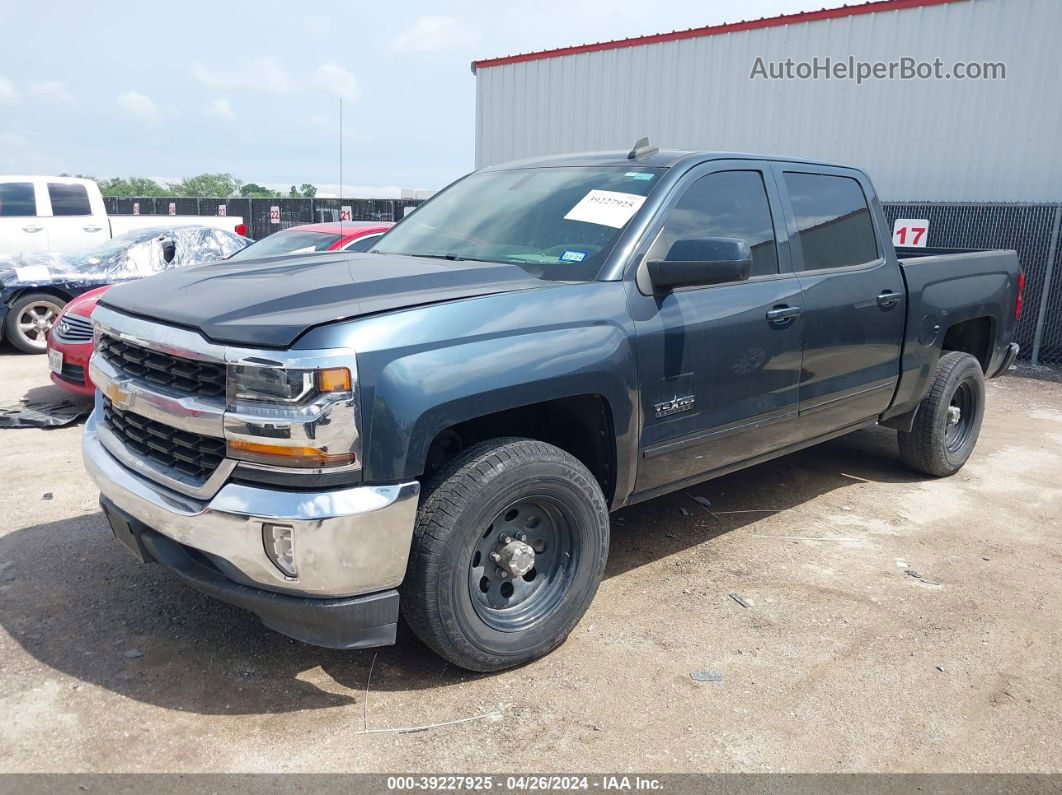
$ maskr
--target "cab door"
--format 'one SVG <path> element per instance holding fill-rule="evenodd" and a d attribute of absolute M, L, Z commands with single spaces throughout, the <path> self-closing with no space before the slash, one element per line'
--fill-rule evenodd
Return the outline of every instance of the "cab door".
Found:
<path fill-rule="evenodd" d="M 44 251 L 49 249 L 49 230 L 44 218 L 39 217 L 38 204 L 38 187 L 32 178 L 15 178 L 0 181 L 0 256 L 31 251 Z"/>
<path fill-rule="evenodd" d="M 51 249 L 58 251 L 95 247 L 109 239 L 109 228 L 105 215 L 93 208 L 86 185 L 76 181 L 48 180 L 45 186 L 51 216 L 48 220 Z"/>
<path fill-rule="evenodd" d="M 676 189 L 660 214 L 661 220 L 647 231 L 645 254 L 638 259 L 636 279 L 628 282 L 637 353 L 643 417 L 640 460 L 635 492 L 643 493 L 673 485 L 787 445 L 792 439 L 797 415 L 803 322 L 801 288 L 791 270 L 782 212 L 770 170 L 759 161 L 715 161 L 695 169 Z M 744 239 L 753 253 L 753 269 L 748 281 L 655 292 L 647 280 L 646 261 L 667 258 L 670 247 L 678 240 L 715 237 Z"/>
<path fill-rule="evenodd" d="M 877 200 L 867 176 L 856 170 L 816 165 L 779 163 L 773 165 L 789 221 L 794 267 L 804 295 L 804 352 L 800 384 L 799 436 L 803 441 L 871 421 L 890 405 L 899 377 L 899 359 L 906 314 L 906 288 L 896 259 L 888 255 L 883 225 L 875 223 Z"/>

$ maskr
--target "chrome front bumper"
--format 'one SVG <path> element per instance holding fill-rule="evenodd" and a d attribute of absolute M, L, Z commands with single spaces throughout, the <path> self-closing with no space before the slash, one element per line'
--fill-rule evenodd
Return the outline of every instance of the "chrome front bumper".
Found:
<path fill-rule="evenodd" d="M 277 592 L 316 597 L 342 597 L 371 593 L 398 586 L 404 578 L 418 503 L 419 485 L 417 481 L 392 485 L 352 487 L 311 492 L 225 483 L 213 497 L 203 500 L 183 495 L 137 475 L 112 456 L 100 442 L 95 411 L 86 423 L 82 450 L 87 470 L 107 500 L 161 535 L 206 554 L 219 569 L 238 583 Z M 289 577 L 280 571 L 266 554 L 262 533 L 262 522 L 291 524 L 297 577 Z"/>

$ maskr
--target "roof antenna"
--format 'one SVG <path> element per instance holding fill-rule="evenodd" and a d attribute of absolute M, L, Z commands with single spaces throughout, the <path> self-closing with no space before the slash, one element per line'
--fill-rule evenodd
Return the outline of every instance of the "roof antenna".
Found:
<path fill-rule="evenodd" d="M 648 137 L 643 137 L 638 139 L 634 146 L 627 156 L 628 159 L 634 160 L 655 153 L 659 151 L 658 147 L 651 146 Z"/>

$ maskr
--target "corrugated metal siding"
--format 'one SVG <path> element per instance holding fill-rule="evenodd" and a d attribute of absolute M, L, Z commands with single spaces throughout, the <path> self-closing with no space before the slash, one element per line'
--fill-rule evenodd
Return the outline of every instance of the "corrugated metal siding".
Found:
<path fill-rule="evenodd" d="M 890 200 L 1017 201 L 1062 201 L 1062 78 L 1053 67 L 1062 26 L 1061 0 L 971 0 L 964 2 L 782 26 L 482 68 L 477 73 L 476 167 L 545 154 L 628 148 L 643 134 L 662 148 L 746 151 L 833 160 L 862 166 L 870 172 L 883 198 Z M 816 57 L 848 58 L 888 62 L 907 55 L 926 62 L 940 57 L 947 68 L 955 61 L 1003 61 L 1007 66 L 1007 80 L 845 81 L 748 79 L 756 58 L 802 61 Z"/>

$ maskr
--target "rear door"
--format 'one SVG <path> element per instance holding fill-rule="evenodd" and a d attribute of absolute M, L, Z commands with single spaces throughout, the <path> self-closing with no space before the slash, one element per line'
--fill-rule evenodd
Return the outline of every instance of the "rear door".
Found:
<path fill-rule="evenodd" d="M 48 220 L 51 249 L 59 251 L 94 247 L 108 240 L 109 232 L 105 216 L 101 215 L 103 207 L 94 208 L 87 185 L 79 182 L 56 180 L 47 180 L 45 185 L 52 218 Z"/>
<path fill-rule="evenodd" d="M 804 352 L 800 383 L 799 437 L 806 440 L 872 419 L 889 407 L 898 378 L 900 347 L 904 330 L 906 293 L 896 259 L 887 256 L 883 230 L 876 229 L 870 207 L 878 201 L 867 177 L 856 170 L 809 165 L 776 163 L 774 167 L 787 213 L 794 265 L 804 296 Z"/>
<path fill-rule="evenodd" d="M 789 444 L 797 415 L 801 349 L 801 287 L 791 272 L 785 235 L 784 218 L 770 171 L 758 161 L 715 161 L 695 169 L 679 187 L 646 237 L 649 246 L 638 267 L 651 259 L 665 259 L 673 241 L 707 236 L 745 239 L 753 253 L 753 273 L 747 281 L 700 287 L 686 287 L 653 296 L 643 277 L 628 282 L 634 319 L 643 419 L 641 454 L 636 490 L 641 493 L 693 478 Z M 793 309 L 786 318 L 777 318 L 776 309 Z"/>
<path fill-rule="evenodd" d="M 43 251 L 49 248 L 48 228 L 44 218 L 39 217 L 37 187 L 34 180 L 27 178 L 17 178 L 13 180 L 0 180 L 0 256 L 27 251 Z"/>

